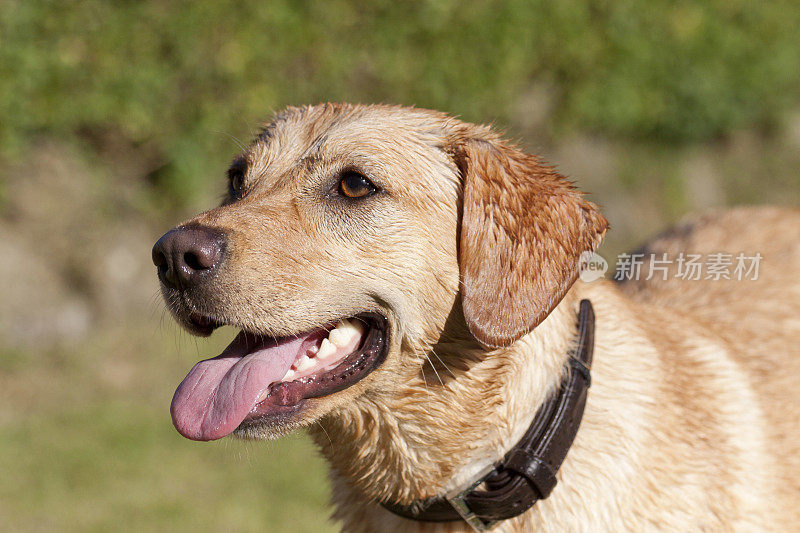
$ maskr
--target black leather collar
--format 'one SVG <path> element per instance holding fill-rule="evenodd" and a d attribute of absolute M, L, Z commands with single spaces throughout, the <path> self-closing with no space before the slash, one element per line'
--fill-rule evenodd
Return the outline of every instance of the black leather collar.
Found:
<path fill-rule="evenodd" d="M 402 517 L 418 521 L 443 522 L 463 520 L 479 531 L 489 529 L 496 521 L 508 519 L 524 513 L 538 500 L 547 498 L 556 483 L 556 474 L 573 442 L 582 418 L 590 381 L 590 373 L 594 344 L 594 313 L 590 300 L 581 300 L 578 318 L 578 342 L 575 350 L 570 356 L 559 391 L 542 405 L 522 439 L 508 452 L 500 463 L 494 466 L 464 491 L 406 505 L 389 502 L 380 503 L 384 508 Z"/>

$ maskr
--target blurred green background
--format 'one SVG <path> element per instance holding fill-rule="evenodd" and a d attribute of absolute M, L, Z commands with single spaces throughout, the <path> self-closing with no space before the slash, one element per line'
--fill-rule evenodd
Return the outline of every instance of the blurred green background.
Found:
<path fill-rule="evenodd" d="M 179 437 L 170 424 L 168 406 L 174 388 L 196 360 L 216 354 L 232 335 L 230 330 L 200 341 L 178 331 L 163 311 L 149 257 L 153 241 L 188 214 L 213 205 L 224 190 L 223 174 L 230 159 L 270 114 L 286 105 L 329 101 L 392 102 L 440 109 L 476 122 L 491 122 L 557 166 L 602 206 L 613 227 L 601 252 L 609 258 L 690 211 L 741 203 L 800 203 L 800 7 L 794 0 L 748 1 L 631 0 L 358 2 L 330 1 L 190 2 L 0 1 L 0 383 L 0 525 L 11 530 L 158 530 L 329 531 L 325 467 L 304 435 L 272 443 L 193 443 Z"/>

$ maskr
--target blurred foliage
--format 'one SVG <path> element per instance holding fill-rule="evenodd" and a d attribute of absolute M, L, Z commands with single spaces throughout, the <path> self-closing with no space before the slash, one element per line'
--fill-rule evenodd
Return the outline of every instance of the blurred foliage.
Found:
<path fill-rule="evenodd" d="M 224 530 L 319 531 L 327 529 L 325 466 L 307 439 L 294 437 L 270 444 L 190 444 L 171 429 L 167 408 L 173 389 L 194 361 L 220 351 L 229 333 L 198 341 L 194 355 L 173 342 L 174 335 L 153 336 L 158 313 L 146 317 L 137 302 L 153 294 L 151 309 L 162 309 L 149 263 L 141 279 L 153 240 L 180 217 L 180 207 L 185 214 L 208 202 L 228 160 L 271 112 L 287 105 L 333 101 L 392 102 L 440 109 L 473 121 L 496 121 L 513 132 L 545 143 L 568 176 L 580 176 L 582 189 L 595 192 L 614 229 L 605 243 L 608 258 L 692 209 L 743 202 L 800 203 L 797 174 L 800 163 L 800 6 L 796 1 L 698 0 L 370 1 L 86 1 L 0 0 L 0 233 L 17 291 L 4 291 L 5 317 L 43 317 L 55 347 L 42 338 L 16 352 L 0 330 L 0 523 L 10 530 Z M 65 339 L 52 327 L 85 307 L 92 318 L 90 330 Z M 762 135 L 785 119 L 789 125 L 781 135 Z"/>
<path fill-rule="evenodd" d="M 746 0 L 675 1 L 591 0 L 486 2 L 445 0 L 415 3 L 384 1 L 148 2 L 0 0 L 0 153 L 8 159 L 24 152 L 39 135 L 76 137 L 94 146 L 112 134 L 146 153 L 151 162 L 149 177 L 173 198 L 187 198 L 212 175 L 221 174 L 220 162 L 237 149 L 224 135 L 247 140 L 257 120 L 284 106 L 328 100 L 387 101 L 441 109 L 471 120 L 497 119 L 508 124 L 520 110 L 517 102 L 535 87 L 544 87 L 555 96 L 549 129 L 560 132 L 578 129 L 631 138 L 682 143 L 718 137 L 738 128 L 773 125 L 787 108 L 800 102 L 800 10 L 793 0 L 757 3 Z"/>
<path fill-rule="evenodd" d="M 221 350 L 234 333 L 226 330 L 212 338 L 176 345 L 176 333 L 171 327 L 155 333 L 151 322 L 130 321 L 108 328 L 79 344 L 12 352 L 0 341 L 0 473 L 0 528 L 4 531 L 144 531 L 331 532 L 336 530 L 328 520 L 329 487 L 325 479 L 326 466 L 309 439 L 297 433 L 274 442 L 245 442 L 231 439 L 210 443 L 193 443 L 178 435 L 170 423 L 168 406 L 175 386 L 195 360 Z"/>
<path fill-rule="evenodd" d="M 323 482 L 325 468 L 308 440 L 296 434 L 266 446 L 249 445 L 238 441 L 202 446 L 190 444 L 176 435 L 161 412 L 144 411 L 138 402 L 114 400 L 100 404 L 61 410 L 49 416 L 34 416 L 12 427 L 0 428 L 0 464 L 7 479 L 24 484 L 22 492 L 14 483 L 0 483 L 4 530 L 15 531 L 256 531 L 333 532 L 335 527 L 326 522 L 327 484 Z"/>

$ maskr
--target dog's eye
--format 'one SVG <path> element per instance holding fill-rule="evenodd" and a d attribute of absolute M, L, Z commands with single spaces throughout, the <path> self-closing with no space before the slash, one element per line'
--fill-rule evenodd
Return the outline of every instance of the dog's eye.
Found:
<path fill-rule="evenodd" d="M 377 187 L 368 179 L 357 172 L 349 171 L 343 174 L 339 182 L 338 189 L 340 195 L 350 198 L 361 198 L 369 195 L 377 191 Z"/>
<path fill-rule="evenodd" d="M 229 177 L 229 183 L 230 195 L 235 198 L 241 197 L 243 191 L 244 181 L 245 175 L 243 170 L 235 168 L 233 168 L 228 171 Z"/>

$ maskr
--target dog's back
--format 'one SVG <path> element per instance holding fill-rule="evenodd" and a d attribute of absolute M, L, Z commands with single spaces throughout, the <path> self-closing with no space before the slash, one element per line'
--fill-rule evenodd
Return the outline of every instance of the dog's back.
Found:
<path fill-rule="evenodd" d="M 797 382 L 800 369 L 800 209 L 774 208 L 740 208 L 691 218 L 658 237 L 641 249 L 643 263 L 640 278 L 619 283 L 620 288 L 632 298 L 653 305 L 676 309 L 682 314 L 695 316 L 699 322 L 726 342 L 735 361 L 750 377 L 752 389 L 757 393 L 771 438 L 769 444 L 773 457 L 779 457 L 784 464 L 782 484 L 790 498 L 800 493 L 800 389 Z M 685 279 L 691 253 L 707 268 L 699 274 L 701 279 Z M 653 266 L 669 266 L 666 275 L 656 267 L 650 280 L 650 263 L 664 261 Z M 737 271 L 739 253 L 745 268 Z M 708 266 L 715 263 L 723 267 L 709 271 Z"/>

